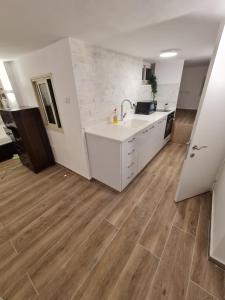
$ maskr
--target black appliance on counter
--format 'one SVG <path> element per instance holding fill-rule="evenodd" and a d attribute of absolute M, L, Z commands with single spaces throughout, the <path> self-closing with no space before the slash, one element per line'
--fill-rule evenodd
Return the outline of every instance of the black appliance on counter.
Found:
<path fill-rule="evenodd" d="M 170 112 L 172 113 L 168 114 L 167 119 L 165 131 L 164 139 L 169 136 L 172 132 L 173 123 L 175 115 L 175 112 Z"/>
<path fill-rule="evenodd" d="M 141 102 L 137 102 L 135 110 L 135 114 L 149 115 L 150 114 L 154 112 L 155 112 L 156 108 L 155 107 L 155 102 L 153 101 L 145 101 Z"/>
<path fill-rule="evenodd" d="M 11 139 L 14 145 L 22 163 L 31 170 L 36 173 L 54 164 L 54 158 L 49 141 L 40 113 L 39 109 L 36 107 L 32 108 L 28 107 L 29 108 L 10 109 L 6 109 L 0 110 L 0 114 L 5 125 L 5 129 L 6 133 Z"/>

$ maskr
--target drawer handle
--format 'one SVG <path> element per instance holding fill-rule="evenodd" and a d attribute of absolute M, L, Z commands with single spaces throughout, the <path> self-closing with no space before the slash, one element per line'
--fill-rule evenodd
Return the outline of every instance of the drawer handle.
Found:
<path fill-rule="evenodd" d="M 135 137 L 130 140 L 128 140 L 128 143 L 131 143 L 135 141 L 137 139 Z"/>
<path fill-rule="evenodd" d="M 131 179 L 133 177 L 134 173 L 130 173 L 132 174 L 129 176 L 128 175 L 128 179 Z"/>
<path fill-rule="evenodd" d="M 130 155 L 134 153 L 135 151 L 135 149 L 132 150 L 132 151 L 127 154 Z"/>
<path fill-rule="evenodd" d="M 134 162 L 133 162 L 127 167 L 130 168 L 134 165 Z"/>

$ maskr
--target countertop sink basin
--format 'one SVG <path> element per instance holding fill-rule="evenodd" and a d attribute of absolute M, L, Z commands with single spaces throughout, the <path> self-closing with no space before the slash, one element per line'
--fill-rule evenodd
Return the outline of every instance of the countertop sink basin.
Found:
<path fill-rule="evenodd" d="M 121 126 L 132 128 L 137 128 L 149 125 L 149 122 L 145 121 L 146 120 L 132 119 L 129 119 L 125 120 L 119 123 L 118 125 Z"/>

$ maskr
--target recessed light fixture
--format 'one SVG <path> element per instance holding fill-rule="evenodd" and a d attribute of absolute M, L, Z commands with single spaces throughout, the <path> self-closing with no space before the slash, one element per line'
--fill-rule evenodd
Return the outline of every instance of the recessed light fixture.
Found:
<path fill-rule="evenodd" d="M 172 49 L 167 50 L 161 51 L 160 56 L 160 57 L 164 58 L 168 58 L 177 56 L 178 54 L 178 50 Z"/>

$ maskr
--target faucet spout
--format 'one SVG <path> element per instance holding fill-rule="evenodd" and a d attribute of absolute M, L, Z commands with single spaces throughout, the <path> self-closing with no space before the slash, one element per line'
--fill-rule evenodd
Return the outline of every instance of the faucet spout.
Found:
<path fill-rule="evenodd" d="M 123 120 L 126 115 L 127 114 L 123 112 L 123 106 L 125 102 L 128 102 L 130 105 L 131 109 L 135 108 L 134 107 L 134 105 L 131 100 L 127 99 L 124 99 L 121 103 L 121 116 L 120 120 L 123 121 Z"/>

